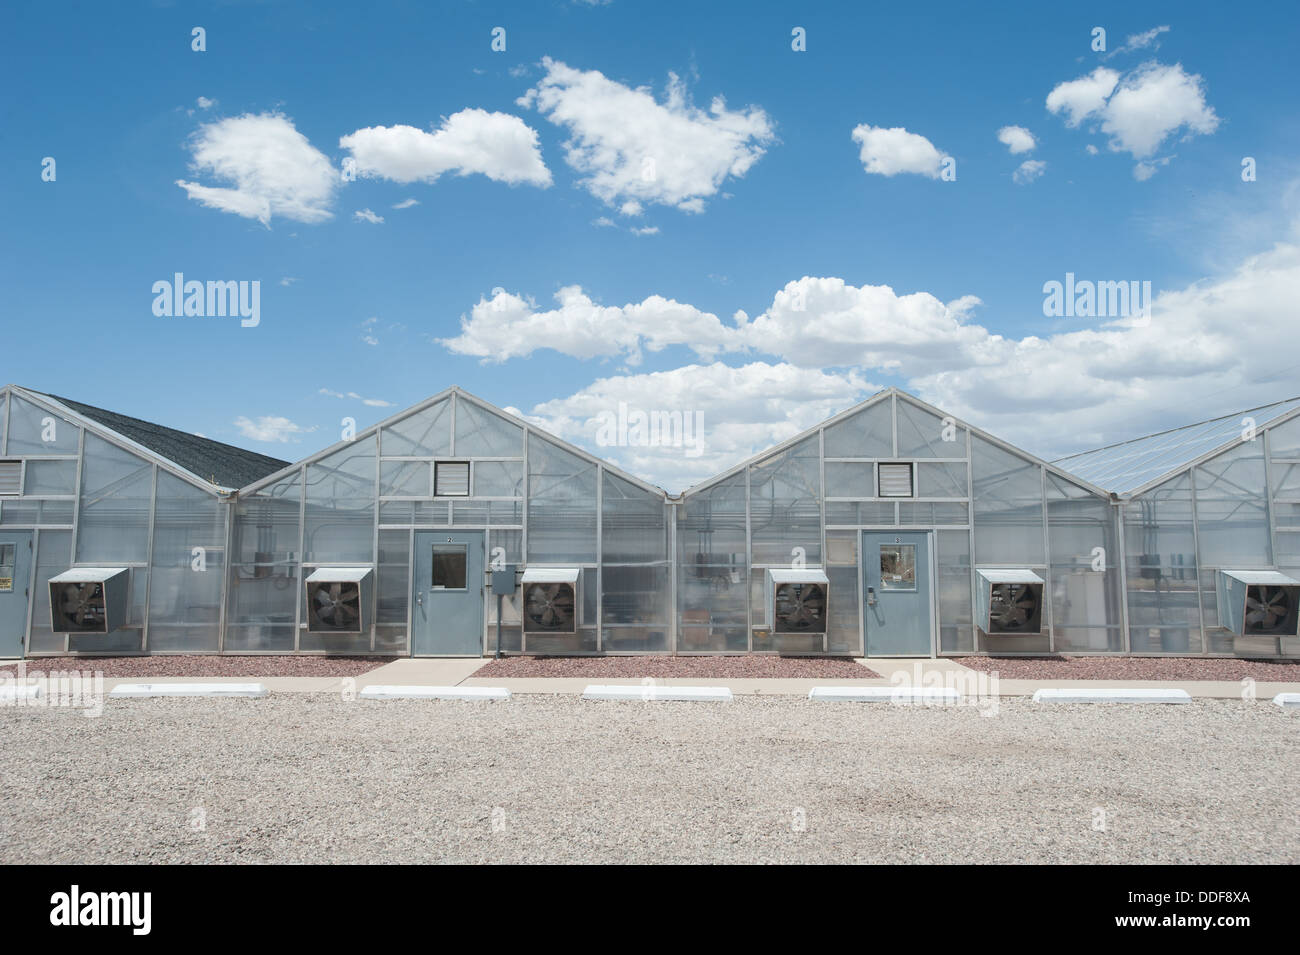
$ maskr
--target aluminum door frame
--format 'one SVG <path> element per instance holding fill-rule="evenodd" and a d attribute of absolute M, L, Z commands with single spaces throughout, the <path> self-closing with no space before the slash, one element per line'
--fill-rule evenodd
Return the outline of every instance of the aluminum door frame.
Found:
<path fill-rule="evenodd" d="M 858 578 L 860 587 L 859 602 L 863 658 L 870 659 L 866 596 L 866 553 L 863 543 L 868 535 L 890 535 L 917 534 L 925 536 L 929 577 L 929 653 L 906 654 L 902 657 L 918 659 L 937 659 L 938 623 L 938 606 L 937 537 L 934 528 L 904 528 L 889 526 L 885 527 L 859 527 L 858 532 L 857 547 L 859 554 Z M 878 560 L 878 552 L 872 558 Z"/>
<path fill-rule="evenodd" d="M 409 652 L 411 657 L 424 658 L 454 657 L 459 658 L 482 657 L 484 650 L 485 607 L 484 603 L 487 533 L 485 529 L 442 528 L 417 528 L 413 533 L 411 568 L 411 585 L 408 591 L 409 609 L 411 622 Z M 424 579 L 431 571 L 431 547 L 439 543 L 464 544 L 467 553 L 465 601 L 476 600 L 477 634 L 477 650 L 460 653 L 421 652 L 418 646 L 420 635 L 431 639 L 436 635 L 425 628 L 429 624 L 421 620 L 423 604 L 417 601 L 417 590 L 423 589 L 426 594 L 430 592 Z M 421 634 L 417 635 L 416 628 L 418 622 L 423 624 Z"/>
<path fill-rule="evenodd" d="M 14 545 L 13 591 L 0 597 L 6 599 L 15 597 L 21 588 L 23 594 L 21 612 L 13 614 L 17 629 L 16 647 L 6 642 L 0 642 L 0 659 L 22 659 L 26 652 L 27 638 L 32 607 L 32 587 L 35 551 L 34 544 L 35 532 L 28 530 L 2 530 L 0 534 L 0 543 L 10 543 Z M 16 649 L 17 653 L 10 655 L 10 649 Z"/>

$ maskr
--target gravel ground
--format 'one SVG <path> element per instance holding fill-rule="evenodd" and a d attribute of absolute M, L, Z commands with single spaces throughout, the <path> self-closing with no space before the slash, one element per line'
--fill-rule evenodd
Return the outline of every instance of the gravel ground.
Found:
<path fill-rule="evenodd" d="M 952 659 L 966 667 L 987 672 L 996 670 L 1003 679 L 1173 680 L 1236 681 L 1247 678 L 1271 682 L 1300 682 L 1300 662 L 1281 662 L 1220 658 L 1178 658 L 1085 656 L 1008 657 L 967 656 Z"/>
<path fill-rule="evenodd" d="M 1202 701 L 1180 706 L 1042 706 L 1005 699 L 992 717 L 976 709 L 814 703 L 794 698 L 742 698 L 731 704 L 587 703 L 572 697 L 528 696 L 507 703 L 347 702 L 333 696 L 283 695 L 260 700 L 111 700 L 97 720 L 66 709 L 0 708 L 4 809 L 0 816 L 0 863 L 439 862 L 859 862 L 1300 863 L 1300 819 L 1290 785 L 1300 761 L 1300 715 L 1263 703 Z"/>
<path fill-rule="evenodd" d="M 38 657 L 25 660 L 29 672 L 37 670 L 48 672 L 57 670 L 98 671 L 106 678 L 165 677 L 331 677 L 356 676 L 393 661 L 396 657 L 338 657 L 283 655 L 232 656 L 226 655 L 154 655 L 132 657 L 110 656 L 101 657 L 83 656 Z M 19 661 L 11 661 L 0 666 L 16 666 Z"/>
<path fill-rule="evenodd" d="M 617 678 L 715 678 L 722 679 L 767 678 L 864 679 L 880 678 L 875 672 L 849 658 L 780 657 L 772 655 L 721 656 L 648 656 L 574 657 L 540 657 L 518 656 L 493 660 L 472 675 L 476 678 L 548 677 Z"/>

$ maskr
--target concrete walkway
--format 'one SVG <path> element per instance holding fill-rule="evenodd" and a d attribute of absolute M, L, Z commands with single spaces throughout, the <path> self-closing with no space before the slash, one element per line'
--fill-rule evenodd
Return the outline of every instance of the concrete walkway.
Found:
<path fill-rule="evenodd" d="M 621 685 L 704 686 L 728 687 L 735 695 L 795 696 L 806 697 L 813 686 L 886 686 L 952 687 L 963 695 L 1029 696 L 1040 688 L 1182 688 L 1195 698 L 1242 699 L 1245 691 L 1241 681 L 1152 681 L 999 679 L 995 684 L 986 673 L 967 668 L 950 659 L 878 658 L 856 661 L 881 676 L 857 679 L 769 678 L 659 678 L 651 680 L 601 677 L 488 679 L 472 675 L 489 661 L 485 658 L 400 658 L 356 677 L 145 677 L 104 679 L 105 692 L 122 683 L 262 683 L 270 692 L 344 694 L 372 685 L 413 685 L 503 687 L 516 694 L 580 695 L 589 684 Z M 1300 682 L 1257 682 L 1253 688 L 1256 700 L 1267 701 L 1281 692 L 1300 692 Z"/>

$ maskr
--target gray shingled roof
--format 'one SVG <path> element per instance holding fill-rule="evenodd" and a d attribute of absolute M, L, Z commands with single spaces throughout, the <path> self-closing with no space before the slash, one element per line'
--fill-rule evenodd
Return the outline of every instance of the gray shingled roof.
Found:
<path fill-rule="evenodd" d="M 72 410 L 131 440 L 200 477 L 222 487 L 238 489 L 288 466 L 288 462 L 128 416 L 119 414 L 54 395 L 47 395 Z"/>

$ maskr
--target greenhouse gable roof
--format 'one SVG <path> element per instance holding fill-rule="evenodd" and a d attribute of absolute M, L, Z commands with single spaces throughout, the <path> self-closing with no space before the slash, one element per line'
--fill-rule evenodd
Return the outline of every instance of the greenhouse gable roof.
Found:
<path fill-rule="evenodd" d="M 1228 449 L 1241 439 L 1245 418 L 1252 418 L 1257 429 L 1276 423 L 1300 409 L 1300 396 L 1289 399 L 1056 459 L 1054 464 L 1118 495 L 1128 496 L 1154 485 L 1202 459 Z"/>
<path fill-rule="evenodd" d="M 88 405 L 69 399 L 27 389 L 18 389 L 63 407 L 144 448 L 200 478 L 222 488 L 236 489 L 287 466 L 287 462 L 240 448 L 129 416 Z"/>

